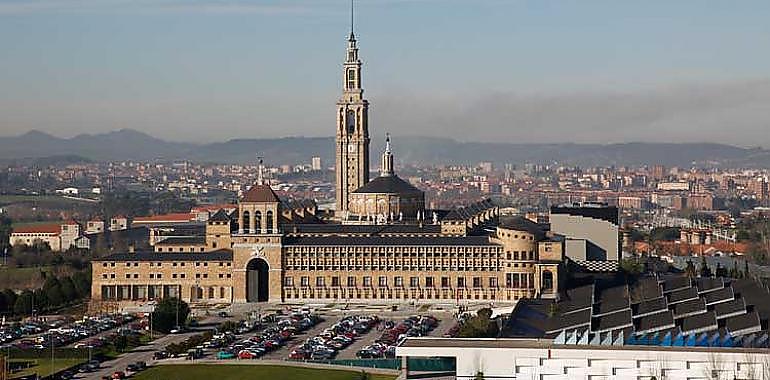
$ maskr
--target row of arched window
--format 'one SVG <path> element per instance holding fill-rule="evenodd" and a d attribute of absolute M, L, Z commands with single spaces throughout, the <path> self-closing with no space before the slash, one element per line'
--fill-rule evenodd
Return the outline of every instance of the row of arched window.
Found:
<path fill-rule="evenodd" d="M 254 231 L 261 231 L 262 227 L 262 215 L 261 211 L 255 211 L 254 216 L 254 225 L 252 229 Z M 244 211 L 242 219 L 242 226 L 244 231 L 248 231 L 251 224 L 251 215 L 249 211 Z M 274 216 L 272 211 L 266 211 L 266 226 L 268 231 L 272 233 L 273 225 L 273 220 Z"/>

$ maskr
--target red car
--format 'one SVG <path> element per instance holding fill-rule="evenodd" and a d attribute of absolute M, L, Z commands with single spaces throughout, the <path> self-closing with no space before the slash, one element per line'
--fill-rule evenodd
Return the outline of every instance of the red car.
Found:
<path fill-rule="evenodd" d="M 238 358 L 241 359 L 256 359 L 257 357 L 257 355 L 247 350 L 243 350 L 238 353 Z"/>
<path fill-rule="evenodd" d="M 121 379 L 125 379 L 125 373 L 122 371 L 117 371 L 112 374 L 112 379 L 114 380 Z"/>

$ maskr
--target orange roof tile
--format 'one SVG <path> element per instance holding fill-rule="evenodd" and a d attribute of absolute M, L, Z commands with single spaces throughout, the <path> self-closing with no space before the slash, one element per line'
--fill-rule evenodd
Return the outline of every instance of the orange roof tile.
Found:
<path fill-rule="evenodd" d="M 254 185 L 248 190 L 241 200 L 241 202 L 257 202 L 261 203 L 268 202 L 280 202 L 278 197 L 275 193 L 270 186 L 264 185 Z"/>
<path fill-rule="evenodd" d="M 13 229 L 13 233 L 53 233 L 57 234 L 61 232 L 61 228 L 60 224 L 41 224 L 37 225 L 31 225 L 15 227 Z"/>
<path fill-rule="evenodd" d="M 150 216 L 146 217 L 134 217 L 134 223 L 153 222 L 187 222 L 195 220 L 195 215 L 191 213 L 169 213 L 171 214 L 166 214 Z"/>

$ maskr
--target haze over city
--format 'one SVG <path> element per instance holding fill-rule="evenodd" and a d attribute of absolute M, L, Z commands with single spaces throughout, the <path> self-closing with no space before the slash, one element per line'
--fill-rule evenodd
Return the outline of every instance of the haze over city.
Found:
<path fill-rule="evenodd" d="M 365 73 L 362 85 L 372 102 L 371 124 L 380 134 L 387 130 L 395 135 L 448 136 L 463 141 L 611 143 L 633 141 L 676 142 L 718 142 L 744 146 L 769 145 L 766 132 L 770 116 L 770 54 L 762 48 L 770 38 L 766 17 L 770 3 L 759 1 L 721 3 L 650 1 L 642 3 L 603 1 L 560 2 L 483 0 L 475 1 L 362 0 L 357 4 L 356 27 Z M 348 29 L 349 5 L 346 1 L 243 1 L 0 0 L 0 44 L 5 48 L 0 63 L 0 136 L 18 135 L 34 129 L 63 137 L 131 128 L 173 141 L 208 142 L 232 139 L 292 136 L 330 136 L 334 117 L 331 108 L 339 93 L 338 72 Z"/>

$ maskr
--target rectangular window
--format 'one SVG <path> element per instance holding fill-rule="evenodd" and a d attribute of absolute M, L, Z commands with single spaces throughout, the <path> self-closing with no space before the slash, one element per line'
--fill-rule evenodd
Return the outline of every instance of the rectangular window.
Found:
<path fill-rule="evenodd" d="M 301 279 L 301 286 L 309 286 L 309 277 L 307 276 L 302 276 Z"/>
<path fill-rule="evenodd" d="M 441 280 L 441 287 L 444 288 L 449 288 L 450 286 L 450 278 L 448 277 L 442 277 Z"/>
<path fill-rule="evenodd" d="M 481 277 L 473 277 L 472 282 L 473 280 L 473 287 L 476 288 L 481 288 L 482 286 L 482 281 Z"/>
<path fill-rule="evenodd" d="M 426 287 L 431 288 L 435 287 L 434 286 L 434 278 L 432 277 L 426 277 L 425 280 Z"/>
<path fill-rule="evenodd" d="M 317 287 L 321 287 L 325 286 L 325 278 L 321 276 L 317 277 L 316 278 L 316 285 Z"/>
<path fill-rule="evenodd" d="M 340 278 L 337 276 L 333 276 L 331 280 L 332 280 L 332 287 L 339 287 L 340 285 Z"/>
<path fill-rule="evenodd" d="M 367 287 L 371 286 L 371 277 L 369 276 L 364 276 L 363 279 L 363 286 Z"/>
<path fill-rule="evenodd" d="M 410 287 L 419 287 L 419 277 L 410 277 Z"/>
<path fill-rule="evenodd" d="M 382 287 L 387 287 L 387 277 L 385 276 L 380 276 L 379 279 L 379 286 Z"/>
<path fill-rule="evenodd" d="M 293 278 L 291 277 L 285 277 L 285 286 L 290 287 L 292 287 L 294 285 L 293 282 Z"/>
<path fill-rule="evenodd" d="M 402 287 L 403 285 L 403 278 L 400 276 L 396 276 L 394 279 L 394 283 L 396 287 Z"/>
<path fill-rule="evenodd" d="M 348 276 L 347 281 L 347 286 L 350 287 L 355 287 L 356 285 L 356 278 L 353 276 Z"/>
<path fill-rule="evenodd" d="M 489 287 L 492 288 L 496 288 L 498 285 L 498 281 L 497 277 L 490 277 L 489 280 Z"/>
<path fill-rule="evenodd" d="M 464 288 L 465 286 L 465 278 L 463 277 L 458 277 L 457 280 L 457 287 L 460 288 Z"/>

